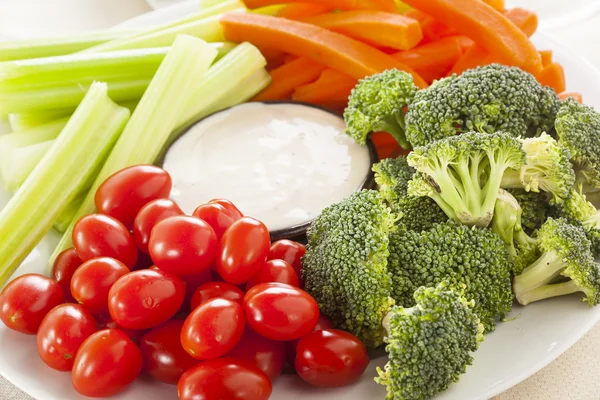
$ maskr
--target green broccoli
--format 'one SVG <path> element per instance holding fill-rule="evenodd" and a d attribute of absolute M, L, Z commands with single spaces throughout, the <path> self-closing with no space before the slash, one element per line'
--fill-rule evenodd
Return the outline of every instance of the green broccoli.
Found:
<path fill-rule="evenodd" d="M 528 192 L 523 189 L 506 189 L 516 199 L 522 210 L 521 222 L 524 230 L 529 236 L 536 230 L 540 228 L 547 218 L 549 210 L 549 201 L 547 193 L 541 192 Z"/>
<path fill-rule="evenodd" d="M 394 303 L 391 297 L 391 279 L 387 266 L 389 235 L 397 218 L 386 205 L 377 191 L 365 190 L 353 194 L 341 202 L 328 207 L 318 216 L 307 231 L 308 242 L 306 254 L 303 258 L 303 277 L 305 284 L 305 290 L 315 298 L 322 313 L 330 318 L 335 327 L 351 332 L 361 339 L 366 346 L 376 347 L 383 342 L 384 332 L 380 323 Z"/>
<path fill-rule="evenodd" d="M 555 122 L 555 127 L 557 135 L 561 144 L 569 149 L 572 155 L 572 161 L 575 167 L 577 173 L 578 181 L 593 188 L 600 188 L 600 114 L 591 107 L 579 103 L 573 99 L 567 99 L 562 105 L 557 114 Z"/>
<path fill-rule="evenodd" d="M 448 281 L 452 288 L 458 289 L 465 284 L 464 294 L 467 299 L 475 301 L 475 311 L 488 331 L 494 330 L 497 319 L 505 316 L 511 309 L 513 298 L 511 287 L 512 260 L 501 239 L 490 230 L 467 226 L 451 221 L 433 225 L 430 230 L 420 232 L 404 230 L 396 230 L 390 234 L 388 270 L 392 275 L 392 296 L 398 305 L 408 307 L 414 305 L 413 294 L 419 286 L 433 286 L 443 281 Z"/>
<path fill-rule="evenodd" d="M 465 300 L 460 293 L 448 289 L 447 284 L 441 282 L 436 288 L 421 287 L 414 293 L 415 307 L 409 308 L 395 307 L 385 319 L 384 323 L 388 333 L 386 340 L 389 359 L 384 371 L 378 368 L 379 377 L 375 381 L 386 386 L 388 394 L 386 400 L 418 400 L 427 399 L 448 388 L 450 384 L 457 382 L 460 376 L 473 361 L 472 352 L 476 351 L 483 340 L 483 327 L 478 318 L 473 312 L 473 302 Z"/>
<path fill-rule="evenodd" d="M 592 254 L 590 241 L 588 240 L 582 227 L 569 224 L 566 219 L 557 219 L 549 218 L 538 232 L 537 240 L 539 249 L 541 253 L 540 257 L 513 280 L 513 288 L 517 301 L 523 305 L 548 298 L 580 292 L 585 294 L 585 300 L 590 306 L 597 305 L 600 301 L 600 268 L 596 263 Z"/>
<path fill-rule="evenodd" d="M 408 195 L 431 197 L 449 217 L 468 225 L 487 227 L 491 221 L 497 196 L 504 173 L 508 169 L 518 170 L 525 162 L 525 153 L 521 147 L 521 142 L 507 133 L 501 132 L 485 135 L 474 132 L 470 132 L 433 142 L 425 146 L 418 147 L 407 156 L 408 164 L 422 173 L 409 181 Z"/>
<path fill-rule="evenodd" d="M 418 91 L 409 107 L 405 117 L 406 125 L 406 137 L 413 146 L 422 146 L 434 141 L 464 132 L 475 131 L 482 133 L 492 133 L 498 131 L 505 131 L 516 137 L 532 137 L 544 132 L 551 132 L 556 114 L 560 105 L 560 100 L 552 88 L 541 86 L 532 75 L 517 68 L 494 64 L 466 71 L 459 76 L 455 75 L 434 82 L 429 88 Z"/>
<path fill-rule="evenodd" d="M 552 196 L 551 203 L 560 203 L 570 196 L 570 192 L 575 182 L 575 173 L 570 162 L 571 154 L 569 150 L 560 144 L 548 134 L 542 133 L 540 137 L 522 139 L 522 148 L 526 154 L 526 163 L 519 169 L 507 169 L 502 178 L 501 187 L 506 188 L 523 188 L 527 191 L 539 192 L 541 190 L 548 193 Z"/>
<path fill-rule="evenodd" d="M 344 117 L 347 127 L 347 133 L 360 144 L 364 144 L 368 135 L 375 131 L 384 131 L 390 133 L 403 148 L 410 149 L 410 145 L 406 139 L 404 117 L 405 109 L 412 100 L 418 88 L 414 84 L 412 76 L 408 73 L 392 69 L 362 79 L 352 91 L 348 101 L 348 105 L 344 113 Z"/>

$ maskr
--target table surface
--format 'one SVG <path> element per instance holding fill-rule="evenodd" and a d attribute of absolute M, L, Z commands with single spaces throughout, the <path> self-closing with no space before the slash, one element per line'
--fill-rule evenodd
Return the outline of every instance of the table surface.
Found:
<path fill-rule="evenodd" d="M 144 0 L 18 0 L 0 0 L 0 38 L 29 38 L 50 35 L 68 34 L 82 31 L 103 29 L 150 10 Z M 600 323 L 570 349 L 552 363 L 531 377 L 498 396 L 492 400 L 600 400 L 600 355 Z M 590 13 L 585 19 L 576 23 L 576 30 L 573 25 L 556 23 L 556 18 L 548 25 L 550 33 L 560 42 L 588 58 L 593 64 L 600 68 L 600 52 L 596 44 L 600 38 L 600 13 L 594 15 Z M 0 377 L 0 400 L 31 400 L 31 398 Z M 507 3 L 518 4 L 533 7 L 537 4 L 556 5 L 560 2 L 556 0 L 507 0 Z M 584 0 L 571 0 L 568 7 L 582 4 Z"/>

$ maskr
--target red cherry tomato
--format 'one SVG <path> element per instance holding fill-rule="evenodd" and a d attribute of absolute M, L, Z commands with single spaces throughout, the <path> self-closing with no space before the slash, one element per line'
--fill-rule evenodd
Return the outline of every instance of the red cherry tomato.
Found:
<path fill-rule="evenodd" d="M 183 277 L 194 275 L 208 268 L 214 260 L 217 251 L 218 243 L 214 230 L 205 221 L 189 216 L 176 216 L 165 219 L 156 224 L 151 233 L 149 243 L 149 252 L 156 266 L 163 270 Z"/>
<path fill-rule="evenodd" d="M 133 342 L 138 343 L 142 336 L 149 330 L 138 330 L 125 328 L 119 325 L 111 319 L 110 315 L 106 314 L 107 315 L 100 315 L 95 317 L 98 323 L 98 330 L 109 329 L 117 329 L 121 331 L 127 335 Z"/>
<path fill-rule="evenodd" d="M 118 324 L 126 328 L 139 330 L 151 328 L 165 322 L 175 315 L 183 303 L 185 292 L 185 284 L 178 277 L 157 269 L 146 269 L 132 272 L 120 278 L 111 288 L 109 294 L 109 311 L 112 319 Z"/>
<path fill-rule="evenodd" d="M 208 282 L 199 287 L 194 293 L 191 300 L 191 309 L 194 310 L 200 305 L 213 298 L 224 298 L 242 304 L 243 300 L 244 294 L 238 287 L 225 282 Z"/>
<path fill-rule="evenodd" d="M 168 197 L 172 187 L 171 176 L 164 169 L 151 165 L 136 165 L 121 170 L 107 178 L 96 191 L 95 198 L 96 207 L 100 213 L 111 216 L 122 222 L 128 229 L 132 229 L 135 217 L 144 205 L 153 200 Z"/>
<path fill-rule="evenodd" d="M 243 217 L 244 216 L 242 212 L 230 201 L 225 199 L 213 199 L 208 202 L 208 204 L 218 204 L 224 207 L 229 215 L 235 220 L 237 220 Z"/>
<path fill-rule="evenodd" d="M 136 264 L 138 256 L 138 251 L 135 245 L 132 237 L 127 228 L 119 221 L 109 216 L 98 214 L 93 214 L 82 217 L 75 225 L 72 236 L 73 244 L 78 256 L 84 261 L 100 257 L 109 257 L 114 258 L 122 262 L 129 268 L 133 268 Z"/>
<path fill-rule="evenodd" d="M 288 262 L 278 259 L 274 260 L 270 260 L 264 263 L 257 273 L 248 281 L 246 288 L 249 289 L 261 283 L 277 282 L 291 285 L 292 286 L 298 287 L 299 283 L 298 277 L 293 267 Z"/>
<path fill-rule="evenodd" d="M 181 332 L 181 343 L 184 349 L 194 358 L 204 360 L 221 357 L 231 351 L 240 340 L 244 331 L 244 312 L 242 306 L 238 303 L 230 300 L 219 298 L 214 298 L 198 306 L 186 319 Z"/>
<path fill-rule="evenodd" d="M 248 361 L 264 372 L 272 382 L 282 373 L 286 360 L 286 354 L 285 343 L 280 341 L 275 341 L 267 339 L 259 335 L 247 327 L 241 340 L 232 351 L 227 354 L 227 357 Z"/>
<path fill-rule="evenodd" d="M 246 362 L 229 358 L 225 358 L 202 362 L 182 375 L 178 385 L 179 400 L 214 400 L 218 399 L 229 400 L 268 400 L 272 392 L 272 384 L 264 373 L 252 365 Z"/>
<path fill-rule="evenodd" d="M 69 371 L 72 369 L 75 357 L 82 343 L 91 335 L 96 332 L 96 322 L 92 314 L 80 305 L 72 304 L 64 304 L 56 307 L 49 312 L 44 319 L 41 324 L 37 334 L 37 350 L 42 360 L 49 366 L 54 369 L 61 371 Z"/>
<path fill-rule="evenodd" d="M 268 254 L 270 243 L 270 239 L 269 232 L 266 226 L 258 220 L 248 217 L 242 217 L 233 224 L 225 233 L 220 241 L 219 252 L 216 261 L 217 271 L 224 280 L 232 284 L 239 284 L 246 283 L 260 268 L 264 263 Z"/>
<path fill-rule="evenodd" d="M 194 294 L 198 288 L 207 283 L 211 282 L 213 277 L 211 269 L 206 269 L 193 276 L 185 277 L 184 281 L 186 285 L 186 291 L 184 303 L 184 307 L 189 307 Z"/>
<path fill-rule="evenodd" d="M 142 368 L 142 355 L 136 344 L 131 341 L 127 335 L 116 329 L 106 329 L 93 334 L 84 341 L 76 355 L 72 371 L 72 382 L 75 389 L 84 396 L 93 397 L 110 397 L 122 391 L 138 377 Z"/>
<path fill-rule="evenodd" d="M 193 213 L 193 216 L 201 219 L 208 223 L 213 229 L 219 240 L 227 229 L 237 220 L 231 216 L 226 208 L 219 204 L 213 203 L 207 203 L 209 204 L 204 204 L 196 208 Z"/>
<path fill-rule="evenodd" d="M 130 270 L 132 271 L 136 271 L 138 270 L 151 268 L 153 266 L 153 262 L 149 255 L 140 251 L 138 254 L 138 259 L 135 266 Z"/>
<path fill-rule="evenodd" d="M 369 363 L 369 358 L 366 348 L 360 340 L 348 332 L 333 329 L 313 332 L 302 338 L 298 344 L 295 365 L 296 371 L 301 378 L 313 386 L 327 388 L 346 386 L 357 381 L 365 371 Z"/>
<path fill-rule="evenodd" d="M 294 366 L 295 359 L 296 355 L 296 348 L 299 340 L 294 340 L 286 342 L 286 354 L 288 363 L 292 366 Z M 314 327 L 312 333 L 320 330 L 329 329 L 334 329 L 332 322 L 328 318 L 321 314 L 315 327 Z"/>
<path fill-rule="evenodd" d="M 27 334 L 36 334 L 43 319 L 50 310 L 64 302 L 64 295 L 61 287 L 57 282 L 39 274 L 26 274 L 15 279 L 6 286 L 0 295 L 0 318 L 5 325 L 9 328 L 16 331 Z"/>
<path fill-rule="evenodd" d="M 53 264 L 52 269 L 51 278 L 58 282 L 58 284 L 62 287 L 64 294 L 65 302 L 76 303 L 71 294 L 70 287 L 72 277 L 75 271 L 83 262 L 77 254 L 74 248 L 70 248 L 60 253 L 56 258 Z"/>
<path fill-rule="evenodd" d="M 175 385 L 184 372 L 198 364 L 198 361 L 191 357 L 183 348 L 180 341 L 181 330 L 184 322 L 179 320 L 171 320 L 162 325 L 154 328 L 147 333 L 141 338 L 139 346 L 143 357 L 143 370 L 155 380 Z"/>
<path fill-rule="evenodd" d="M 300 243 L 285 239 L 273 243 L 269 251 L 268 260 L 281 259 L 291 264 L 295 271 L 299 280 L 299 287 L 304 289 L 304 285 L 301 274 L 302 268 L 301 259 L 306 252 L 306 247 Z"/>
<path fill-rule="evenodd" d="M 141 252 L 149 254 L 148 245 L 152 229 L 159 222 L 170 217 L 184 215 L 184 213 L 178 205 L 173 201 L 169 199 L 158 199 L 148 203 L 143 207 L 141 208 L 134 221 L 133 228 L 133 237 L 138 248 Z"/>
<path fill-rule="evenodd" d="M 301 338 L 313 330 L 319 318 L 319 309 L 317 303 L 309 294 L 298 288 L 290 285 L 277 283 L 262 283 L 250 289 L 244 297 L 244 307 L 248 325 L 255 331 L 261 335 L 272 340 L 289 341 Z"/>
<path fill-rule="evenodd" d="M 102 257 L 89 260 L 80 266 L 73 276 L 71 283 L 71 293 L 73 297 L 89 311 L 94 314 L 108 313 L 108 295 L 111 287 L 119 278 L 130 272 L 128 268 L 122 263 L 115 259 L 107 257 Z"/>

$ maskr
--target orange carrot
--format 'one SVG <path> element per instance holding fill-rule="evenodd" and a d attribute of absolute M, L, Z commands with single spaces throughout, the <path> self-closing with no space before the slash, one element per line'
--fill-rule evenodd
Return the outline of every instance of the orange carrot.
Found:
<path fill-rule="evenodd" d="M 278 11 L 275 15 L 278 17 L 296 20 L 300 20 L 304 18 L 322 14 L 328 12 L 332 10 L 330 6 L 314 3 L 291 3 L 293 4 L 288 4 Z"/>
<path fill-rule="evenodd" d="M 267 61 L 267 69 L 271 69 L 276 68 L 284 64 L 286 54 L 276 49 L 264 47 L 260 49 L 262 54 Z"/>
<path fill-rule="evenodd" d="M 416 85 L 420 87 L 427 87 L 426 82 L 413 70 L 404 64 L 390 56 L 370 46 L 340 34 L 309 24 L 286 19 L 249 13 L 226 13 L 221 20 L 226 40 L 237 42 L 249 41 L 259 47 L 271 47 L 286 53 L 308 58 L 335 70 L 344 72 L 356 79 L 360 79 L 388 69 L 396 68 L 412 74 Z"/>
<path fill-rule="evenodd" d="M 288 63 L 296 59 L 297 59 L 297 57 L 292 55 L 286 55 L 284 58 L 284 63 Z"/>
<path fill-rule="evenodd" d="M 398 10 L 395 4 L 395 0 L 372 0 L 374 4 L 375 2 L 379 7 L 378 9 L 382 11 L 394 13 L 398 13 Z"/>
<path fill-rule="evenodd" d="M 491 6 L 493 8 L 499 11 L 504 11 L 505 7 L 505 3 L 504 0 L 484 0 L 484 2 Z"/>
<path fill-rule="evenodd" d="M 420 24 L 416 20 L 397 14 L 389 13 L 380 11 L 361 10 L 324 14 L 303 19 L 304 22 L 310 23 L 345 35 L 377 47 L 388 47 L 399 50 L 407 50 L 413 48 L 420 42 L 423 37 Z"/>
<path fill-rule="evenodd" d="M 402 14 L 405 15 L 403 16 L 417 20 L 420 24 L 425 42 L 435 41 L 448 34 L 452 34 L 447 26 L 442 23 L 436 19 L 420 11 L 415 9 L 411 9 Z"/>
<path fill-rule="evenodd" d="M 540 56 L 535 47 L 524 33 L 507 18 L 487 4 L 479 0 L 402 0 L 406 3 L 430 15 L 460 34 L 468 36 L 490 53 L 497 55 L 505 64 L 517 66 L 533 73 L 538 73 L 542 67 Z"/>
<path fill-rule="evenodd" d="M 379 159 L 392 158 L 397 157 L 401 155 L 407 155 L 410 151 L 404 149 L 398 145 L 397 141 L 389 133 L 383 132 L 374 132 L 371 136 L 373 142 L 375 146 Z"/>
<path fill-rule="evenodd" d="M 553 54 L 552 50 L 542 50 L 539 52 L 541 57 L 543 66 L 545 67 L 553 62 Z"/>
<path fill-rule="evenodd" d="M 478 66 L 483 65 L 484 61 L 488 57 L 488 53 L 481 46 L 475 45 L 464 52 L 457 62 L 451 69 L 446 76 L 450 76 L 454 74 L 461 74 L 465 71 L 469 69 L 475 68 Z"/>
<path fill-rule="evenodd" d="M 541 73 L 536 76 L 540 84 L 551 87 L 558 93 L 564 92 L 566 88 L 564 69 L 560 64 L 556 63 L 551 63 L 543 69 Z"/>
<path fill-rule="evenodd" d="M 533 35 L 536 31 L 538 27 L 538 19 L 537 14 L 531 11 L 521 8 L 511 8 L 513 9 L 506 10 L 504 14 L 507 18 L 529 37 Z"/>
<path fill-rule="evenodd" d="M 565 100 L 569 98 L 572 98 L 580 103 L 583 103 L 583 98 L 581 94 L 577 92 L 563 92 L 559 94 L 558 95 L 560 99 Z"/>
<path fill-rule="evenodd" d="M 470 48 L 474 46 L 475 43 L 469 38 L 465 36 L 459 35 L 457 36 L 455 36 L 459 42 L 461 46 L 463 53 Z"/>
<path fill-rule="evenodd" d="M 347 106 L 348 98 L 352 89 L 357 85 L 357 80 L 343 73 L 330 69 L 324 70 L 316 81 L 297 87 L 292 96 L 293 100 L 316 104 L 336 109 L 344 108 Z"/>
<path fill-rule="evenodd" d="M 457 62 L 462 55 L 462 50 L 459 37 L 454 36 L 450 36 L 437 41 L 421 45 L 411 50 L 396 53 L 393 56 L 415 70 L 429 83 L 444 76 Z"/>
<path fill-rule="evenodd" d="M 275 100 L 280 100 L 288 98 L 293 92 L 296 87 L 313 81 L 318 78 L 320 74 L 325 68 L 325 67 L 313 61 L 303 58 L 297 58 L 297 59 L 271 71 L 272 82 L 267 88 L 254 97 L 254 101 Z"/>
<path fill-rule="evenodd" d="M 378 2 L 378 0 L 243 0 L 247 8 L 251 9 L 284 3 L 313 3 L 322 5 L 332 8 L 330 9 L 349 10 L 362 10 L 366 9 L 375 10 L 381 9 L 381 6 Z"/>

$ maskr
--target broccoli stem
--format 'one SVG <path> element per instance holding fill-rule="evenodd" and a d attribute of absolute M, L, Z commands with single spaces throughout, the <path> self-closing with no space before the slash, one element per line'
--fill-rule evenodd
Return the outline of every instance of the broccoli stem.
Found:
<path fill-rule="evenodd" d="M 506 169 L 502 177 L 501 182 L 501 187 L 507 189 L 524 189 L 524 184 L 523 184 L 520 170 Z"/>
<path fill-rule="evenodd" d="M 566 262 L 562 261 L 557 255 L 552 252 L 545 252 L 532 264 L 524 269 L 522 273 L 514 278 L 513 283 L 513 289 L 515 296 L 519 298 L 525 294 L 542 286 L 551 283 L 555 278 L 559 276 L 561 271 L 566 267 Z"/>
<path fill-rule="evenodd" d="M 550 284 L 544 285 L 517 296 L 517 301 L 524 306 L 536 301 L 543 300 L 548 298 L 572 294 L 581 291 L 581 288 L 572 280 L 568 280 L 570 281 L 554 284 Z"/>
<path fill-rule="evenodd" d="M 405 124 L 404 120 L 404 116 L 402 112 L 385 117 L 381 122 L 375 129 L 386 132 L 392 135 L 402 148 L 408 150 L 412 149 L 411 144 L 407 141 L 404 128 Z"/>

